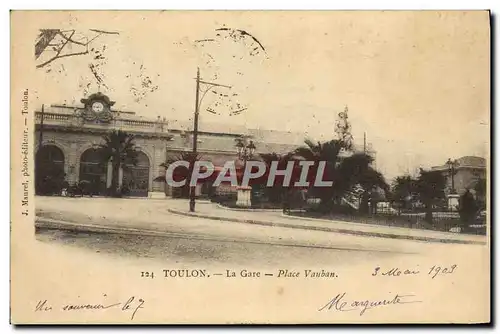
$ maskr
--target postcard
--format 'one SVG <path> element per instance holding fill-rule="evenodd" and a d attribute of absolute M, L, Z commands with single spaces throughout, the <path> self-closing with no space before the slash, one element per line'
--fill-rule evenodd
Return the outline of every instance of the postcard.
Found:
<path fill-rule="evenodd" d="M 490 11 L 74 11 L 11 11 L 11 323 L 20 324 L 300 324 L 487 323 L 491 322 L 490 187 L 491 30 Z"/>

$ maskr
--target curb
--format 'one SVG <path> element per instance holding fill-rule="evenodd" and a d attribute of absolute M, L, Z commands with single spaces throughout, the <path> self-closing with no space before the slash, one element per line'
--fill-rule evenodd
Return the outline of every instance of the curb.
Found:
<path fill-rule="evenodd" d="M 462 244 L 466 244 L 487 245 L 486 240 L 485 242 L 470 240 L 446 239 L 442 238 L 414 236 L 409 235 L 393 234 L 378 232 L 371 232 L 348 229 L 313 226 L 303 226 L 292 224 L 277 222 L 261 221 L 257 220 L 223 217 L 186 212 L 173 209 L 168 209 L 168 212 L 175 214 L 184 216 L 202 218 L 220 221 L 225 221 L 266 226 L 291 228 L 307 230 L 311 230 L 329 232 L 362 236 L 379 237 L 384 238 L 413 240 L 417 241 L 445 243 Z"/>
<path fill-rule="evenodd" d="M 227 207 L 217 203 L 216 206 L 217 208 L 230 211 L 249 212 L 280 212 L 283 210 L 279 209 L 251 209 L 239 208 L 235 208 Z"/>
<path fill-rule="evenodd" d="M 281 214 L 282 217 L 287 219 L 296 220 L 302 220 L 314 222 L 314 221 L 321 222 L 330 223 L 333 221 L 332 220 L 310 217 L 302 217 L 293 215 Z M 342 224 L 348 226 L 353 226 L 353 227 L 361 224 L 364 226 L 372 227 L 376 228 L 382 226 L 380 225 L 373 224 L 367 223 L 355 223 L 347 221 L 340 220 L 336 220 L 335 223 Z M 390 228 L 394 230 L 398 230 L 402 232 L 404 232 L 408 230 L 408 228 L 396 226 L 390 226 Z M 439 230 L 440 233 L 447 234 L 451 237 L 455 236 L 458 234 L 452 232 L 440 231 Z"/>

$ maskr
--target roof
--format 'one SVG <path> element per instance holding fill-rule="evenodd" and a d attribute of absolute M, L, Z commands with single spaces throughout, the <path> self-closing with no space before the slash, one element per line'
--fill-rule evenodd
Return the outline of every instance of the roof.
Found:
<path fill-rule="evenodd" d="M 200 121 L 198 128 L 199 132 L 198 140 L 200 149 L 232 152 L 235 148 L 235 144 L 234 139 L 241 136 L 247 136 L 254 141 L 257 146 L 257 153 L 273 153 L 283 154 L 292 151 L 298 147 L 304 145 L 304 140 L 310 137 L 301 132 L 284 131 L 258 128 L 248 128 L 243 125 L 223 123 L 206 122 Z M 185 120 L 165 119 L 160 118 L 156 119 L 137 115 L 129 111 L 123 111 L 114 109 L 112 111 L 119 119 L 152 123 L 162 123 L 166 122 L 166 128 L 173 134 L 179 132 L 172 138 L 171 147 L 185 147 L 190 145 L 190 134 L 193 128 L 193 122 Z M 47 108 L 45 112 L 67 115 L 73 115 L 83 107 L 79 106 L 58 105 L 54 104 Z M 368 151 L 371 152 L 371 147 L 368 143 Z"/>
<path fill-rule="evenodd" d="M 456 160 L 457 164 L 456 168 L 486 168 L 486 159 L 481 157 L 473 156 L 464 156 L 457 159 Z M 445 162 L 443 165 L 435 166 L 431 167 L 432 170 L 448 170 L 448 166 Z"/>
<path fill-rule="evenodd" d="M 486 159 L 482 158 L 483 157 L 471 156 L 464 156 L 456 160 L 460 167 L 461 166 L 474 167 L 478 167 L 485 168 L 486 166 Z"/>
<path fill-rule="evenodd" d="M 213 133 L 226 134 L 243 135 L 247 134 L 248 129 L 244 126 L 232 124 L 214 123 L 204 122 L 200 122 L 198 126 L 199 132 Z M 168 128 L 171 130 L 192 131 L 193 127 L 193 122 L 191 121 L 176 120 L 168 119 Z"/>

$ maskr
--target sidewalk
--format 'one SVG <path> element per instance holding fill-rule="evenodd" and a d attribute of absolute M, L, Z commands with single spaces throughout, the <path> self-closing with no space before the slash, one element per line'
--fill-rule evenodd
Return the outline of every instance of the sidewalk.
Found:
<path fill-rule="evenodd" d="M 487 244 L 487 236 L 459 234 L 449 232 L 445 232 L 375 225 L 310 218 L 283 215 L 281 211 L 272 211 L 236 209 L 228 208 L 215 204 L 204 203 L 201 205 L 197 205 L 194 213 L 189 212 L 185 206 L 167 209 L 170 213 L 187 216 L 216 220 L 267 226 L 273 226 L 298 229 L 331 232 L 346 234 L 387 238 L 446 243 L 471 244 L 479 244 L 483 245 Z"/>

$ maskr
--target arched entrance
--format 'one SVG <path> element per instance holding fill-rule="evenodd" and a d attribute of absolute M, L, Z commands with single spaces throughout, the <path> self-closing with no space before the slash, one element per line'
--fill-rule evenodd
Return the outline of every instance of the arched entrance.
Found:
<path fill-rule="evenodd" d="M 61 149 L 53 145 L 45 145 L 37 150 L 35 161 L 35 190 L 36 194 L 45 195 L 60 194 L 61 190 L 64 186 L 65 179 L 64 166 L 64 155 Z"/>
<path fill-rule="evenodd" d="M 90 148 L 83 152 L 80 159 L 80 170 L 79 177 L 80 183 L 85 190 L 95 195 L 100 194 L 105 194 L 106 190 L 107 176 L 107 163 L 102 161 L 102 157 L 101 150 Z"/>
<path fill-rule="evenodd" d="M 149 180 L 150 164 L 148 156 L 143 152 L 137 152 L 137 162 L 135 165 L 131 163 L 126 163 L 123 168 L 123 173 L 122 190 L 124 195 L 134 196 L 147 197 L 149 188 Z"/>

